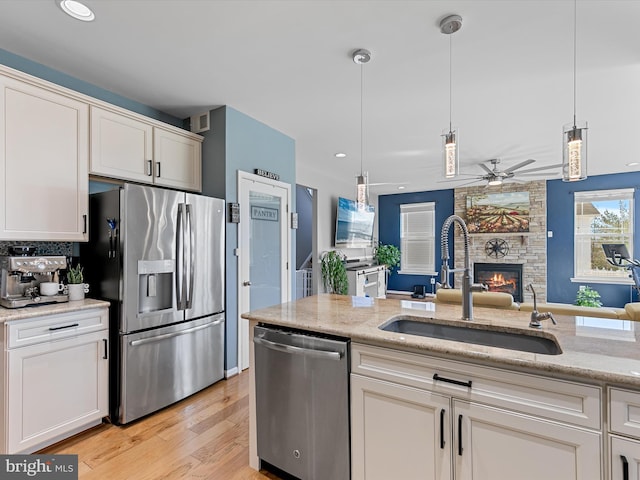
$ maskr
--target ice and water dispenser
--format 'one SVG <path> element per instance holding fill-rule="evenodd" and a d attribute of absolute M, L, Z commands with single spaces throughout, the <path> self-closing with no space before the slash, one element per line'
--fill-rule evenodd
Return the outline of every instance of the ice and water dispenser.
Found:
<path fill-rule="evenodd" d="M 173 291 L 175 264 L 175 260 L 160 260 L 146 261 L 140 260 L 138 263 L 138 309 L 139 313 L 146 313 L 163 310 L 171 309 L 173 305 Z"/>

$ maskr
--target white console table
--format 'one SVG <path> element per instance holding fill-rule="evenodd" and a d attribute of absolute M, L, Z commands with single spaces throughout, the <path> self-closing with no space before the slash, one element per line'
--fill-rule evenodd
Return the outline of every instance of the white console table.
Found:
<path fill-rule="evenodd" d="M 349 287 L 348 294 L 358 296 L 367 296 L 377 298 L 385 298 L 386 292 L 386 282 L 385 267 L 382 265 L 374 265 L 376 266 L 359 267 L 349 268 L 347 272 Z"/>

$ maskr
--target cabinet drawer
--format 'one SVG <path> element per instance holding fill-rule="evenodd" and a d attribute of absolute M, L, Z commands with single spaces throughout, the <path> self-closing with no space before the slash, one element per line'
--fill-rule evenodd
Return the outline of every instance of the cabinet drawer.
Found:
<path fill-rule="evenodd" d="M 101 330 L 108 328 L 108 309 L 100 308 L 60 314 L 49 315 L 27 319 L 9 321 L 5 323 L 7 343 L 7 348 L 10 349 L 30 345 L 47 341 L 60 339 Z"/>
<path fill-rule="evenodd" d="M 596 429 L 601 429 L 601 389 L 598 387 L 521 373 L 417 354 L 359 344 L 352 344 L 352 372 L 367 376 L 449 395 L 461 399 L 484 403 L 550 419 Z M 455 380 L 459 383 L 450 383 L 445 380 Z M 434 375 L 447 379 L 434 379 Z"/>
<path fill-rule="evenodd" d="M 640 439 L 640 392 L 636 392 L 614 388 L 609 388 L 609 400 L 610 430 L 613 432 L 632 436 Z"/>

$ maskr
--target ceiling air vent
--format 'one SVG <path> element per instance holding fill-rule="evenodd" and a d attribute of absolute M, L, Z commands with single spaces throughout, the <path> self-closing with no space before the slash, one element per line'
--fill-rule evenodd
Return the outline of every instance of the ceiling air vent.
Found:
<path fill-rule="evenodd" d="M 204 132 L 210 130 L 210 115 L 208 111 L 207 112 L 193 116 L 191 118 L 191 131 L 194 133 L 199 133 Z"/>

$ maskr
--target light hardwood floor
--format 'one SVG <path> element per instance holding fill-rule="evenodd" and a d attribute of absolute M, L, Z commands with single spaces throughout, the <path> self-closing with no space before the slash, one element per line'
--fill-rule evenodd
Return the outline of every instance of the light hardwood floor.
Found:
<path fill-rule="evenodd" d="M 278 479 L 268 472 L 257 472 L 248 467 L 248 406 L 249 374 L 246 370 L 241 374 L 220 382 L 190 397 L 148 417 L 128 425 L 120 427 L 109 424 L 104 424 L 47 448 L 37 453 L 78 454 L 79 478 L 83 480 L 149 480 L 202 479 L 209 480 Z"/>

